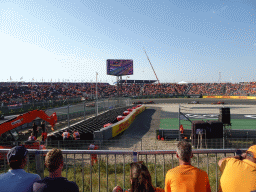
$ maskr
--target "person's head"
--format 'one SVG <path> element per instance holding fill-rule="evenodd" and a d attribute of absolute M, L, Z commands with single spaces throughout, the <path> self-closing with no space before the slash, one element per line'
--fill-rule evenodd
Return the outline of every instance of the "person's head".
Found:
<path fill-rule="evenodd" d="M 9 165 L 11 169 L 23 169 L 25 166 L 27 162 L 27 156 L 28 150 L 23 146 L 16 146 L 9 150 L 9 151 L 7 155 L 7 160 Z"/>
<path fill-rule="evenodd" d="M 62 151 L 59 149 L 53 148 L 55 149 L 53 149 L 46 154 L 45 163 L 46 166 L 50 173 L 51 172 L 55 172 L 58 168 L 62 169 L 63 165 L 63 158 Z"/>
<path fill-rule="evenodd" d="M 130 164 L 131 170 L 130 169 L 131 185 L 131 192 L 154 192 L 154 189 L 152 185 L 151 176 L 146 166 L 141 162 L 135 162 L 137 163 L 132 163 Z"/>
<path fill-rule="evenodd" d="M 249 148 L 246 152 L 246 158 L 250 160 L 255 163 L 256 163 L 256 145 L 254 145 L 250 147 Z"/>
<path fill-rule="evenodd" d="M 189 163 L 191 158 L 193 157 L 191 144 L 187 143 L 189 142 L 183 141 L 179 141 L 177 145 L 176 152 L 177 157 L 182 161 L 188 163 Z"/>

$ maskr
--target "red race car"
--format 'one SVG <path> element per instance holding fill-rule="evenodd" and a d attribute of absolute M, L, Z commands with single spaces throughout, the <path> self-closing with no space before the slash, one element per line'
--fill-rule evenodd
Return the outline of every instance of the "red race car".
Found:
<path fill-rule="evenodd" d="M 218 102 L 211 103 L 214 104 L 224 104 L 226 103 L 222 101 L 218 101 Z"/>
<path fill-rule="evenodd" d="M 144 102 L 144 104 L 154 104 L 156 102 L 152 101 L 148 101 Z"/>
<path fill-rule="evenodd" d="M 142 104 L 142 102 L 140 101 L 136 101 L 138 102 L 133 102 L 133 104 Z"/>

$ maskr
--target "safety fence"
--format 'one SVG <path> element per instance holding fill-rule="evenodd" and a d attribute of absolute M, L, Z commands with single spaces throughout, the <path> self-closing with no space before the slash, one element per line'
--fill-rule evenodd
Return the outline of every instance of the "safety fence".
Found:
<path fill-rule="evenodd" d="M 164 184 L 166 172 L 170 169 L 178 166 L 178 160 L 176 157 L 174 150 L 152 150 L 148 151 L 144 150 L 137 151 L 125 150 L 96 150 L 98 151 L 90 150 L 63 150 L 64 162 L 62 176 L 66 177 L 70 180 L 76 182 L 80 191 L 112 191 L 115 186 L 119 185 L 126 189 L 130 187 L 130 163 L 136 161 L 143 161 L 150 171 L 153 185 L 164 188 Z M 218 185 L 221 174 L 219 170 L 218 163 L 219 159 L 227 156 L 231 156 L 235 154 L 236 149 L 214 149 L 210 150 L 205 149 L 203 150 L 193 150 L 194 156 L 191 161 L 192 165 L 204 170 L 208 173 L 210 183 L 212 191 L 218 191 Z M 25 170 L 28 172 L 40 174 L 41 178 L 47 177 L 49 173 L 44 166 L 44 157 L 48 150 L 34 150 L 30 149 L 27 163 Z M 1 161 L 1 173 L 7 172 L 8 168 L 7 162 L 5 157 L 8 152 L 8 149 L 0 149 Z M 242 153 L 247 149 L 241 149 Z"/>
<path fill-rule="evenodd" d="M 81 102 L 81 98 L 80 97 L 78 98 L 73 98 L 62 100 L 47 100 L 43 102 L 41 102 L 31 101 L 31 103 L 25 104 L 19 103 L 21 104 L 17 104 L 5 106 L 0 106 L 0 114 L 4 114 L 5 116 L 18 114 L 27 112 L 33 110 L 47 110 L 47 109 L 59 107 L 64 106 L 70 104 L 75 104 Z"/>
<path fill-rule="evenodd" d="M 51 109 L 46 110 L 46 114 L 50 116 L 52 113 L 56 112 L 57 116 L 57 122 L 54 128 L 56 130 L 66 127 L 69 127 L 72 123 L 76 123 L 84 119 L 91 117 L 108 110 L 131 105 L 131 99 L 127 98 L 116 98 L 112 99 L 108 99 L 100 100 L 95 104 L 94 102 L 88 103 L 85 102 L 77 104 Z M 41 122 L 42 120 L 37 118 L 33 122 L 27 123 L 24 124 L 12 130 L 11 131 L 13 135 L 16 138 L 20 137 L 19 138 L 23 140 L 27 139 L 29 135 L 27 134 L 31 132 L 31 131 L 33 123 L 34 123 L 40 127 L 41 126 Z M 52 131 L 47 121 L 46 123 L 46 127 L 48 127 L 48 133 L 51 133 Z M 0 136 L 0 142 L 2 142 L 2 138 Z"/>
<path fill-rule="evenodd" d="M 143 93 L 145 94 L 138 96 L 131 96 L 135 99 L 149 99 L 153 98 L 151 99 L 160 98 L 202 98 L 202 95 L 200 94 L 187 95 L 185 94 L 147 94 Z"/>
<path fill-rule="evenodd" d="M 152 138 L 135 138 L 123 139 L 99 140 L 73 140 L 72 138 L 69 140 L 47 140 L 45 145 L 49 148 L 55 148 L 73 150 L 84 150 L 88 149 L 89 145 L 93 143 L 98 145 L 99 150 L 166 150 L 166 149 L 170 150 L 174 150 L 178 141 L 179 140 L 173 140 L 169 141 L 163 140 L 159 140 Z M 190 143 L 193 147 L 193 149 L 233 149 L 248 148 L 252 145 L 256 145 L 256 139 L 249 139 L 237 138 L 233 139 L 229 138 L 230 139 L 225 139 L 223 146 L 223 139 L 217 139 L 197 140 L 193 140 L 193 142 L 189 139 L 185 140 Z M 3 146 L 30 145 L 39 147 L 40 141 L 1 141 L 0 145 Z"/>
<path fill-rule="evenodd" d="M 54 112 L 56 112 L 57 113 L 58 121 L 66 120 L 70 118 L 75 118 L 84 116 L 84 117 L 89 114 L 95 114 L 106 110 L 113 109 L 118 107 L 122 107 L 131 105 L 131 99 L 127 98 L 123 99 L 117 99 L 119 98 L 115 99 L 105 99 L 99 100 L 96 102 L 85 102 L 85 101 L 81 103 L 73 105 L 69 105 L 62 107 L 51 109 L 49 109 L 45 112 L 49 115 L 50 115 Z"/>
<path fill-rule="evenodd" d="M 87 149 L 90 144 L 94 143 L 98 145 L 100 150 L 111 150 L 115 149 L 120 150 L 158 150 L 175 149 L 175 145 L 178 141 L 174 140 L 170 141 L 166 141 L 158 140 L 150 138 L 129 138 L 131 139 L 108 140 L 102 140 L 104 141 L 96 140 L 80 140 L 82 141 L 69 140 L 64 142 L 63 140 L 49 141 L 47 145 L 52 148 L 71 149 Z M 256 139 L 249 139 L 237 138 L 233 139 L 229 138 L 230 139 L 225 139 L 223 144 L 223 139 L 213 139 L 201 140 L 199 139 L 191 141 L 192 140 L 186 140 L 192 145 L 194 149 L 232 149 L 247 148 L 252 145 L 256 144 Z"/>
<path fill-rule="evenodd" d="M 150 138 L 132 138 L 128 139 L 124 139 L 100 140 L 64 140 L 66 141 L 60 140 L 47 140 L 45 144 L 47 148 L 55 148 L 73 150 L 84 150 L 88 149 L 89 145 L 93 143 L 98 145 L 98 150 L 158 150 L 174 150 L 178 141 L 177 140 L 167 141 L 158 140 Z M 238 138 L 236 139 L 226 139 L 223 146 L 223 140 L 221 139 L 196 140 L 192 141 L 188 139 L 189 140 L 185 140 L 190 143 L 193 147 L 193 149 L 233 149 L 248 148 L 252 145 L 256 145 L 256 139 L 248 139 Z M 0 141 L 0 145 L 5 146 L 27 145 L 31 145 L 38 148 L 40 142 L 38 141 L 30 142 L 32 141 L 12 141 L 6 142 Z"/>

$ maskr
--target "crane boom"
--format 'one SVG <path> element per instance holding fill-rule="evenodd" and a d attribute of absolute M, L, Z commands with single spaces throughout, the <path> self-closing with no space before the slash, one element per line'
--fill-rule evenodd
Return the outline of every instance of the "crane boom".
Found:
<path fill-rule="evenodd" d="M 160 81 L 159 81 L 154 69 L 148 56 L 144 48 L 143 49 L 144 51 L 151 66 L 155 75 L 159 85 L 160 85 Z"/>
<path fill-rule="evenodd" d="M 0 125 L 0 136 L 4 133 L 13 129 L 26 123 L 30 123 L 31 122 L 38 117 L 48 122 L 52 127 L 52 130 L 57 121 L 57 116 L 55 112 L 49 117 L 44 111 L 40 110 L 35 110 L 28 112 L 18 116 L 18 117 L 11 119 L 1 124 Z"/>

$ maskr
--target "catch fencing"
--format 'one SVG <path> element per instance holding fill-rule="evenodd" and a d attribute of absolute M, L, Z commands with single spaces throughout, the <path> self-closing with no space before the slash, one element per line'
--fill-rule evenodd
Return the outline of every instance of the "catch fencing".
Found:
<path fill-rule="evenodd" d="M 136 161 L 143 161 L 150 171 L 153 185 L 164 188 L 164 179 L 167 171 L 172 168 L 178 166 L 178 160 L 176 157 L 174 150 L 138 150 L 140 151 L 127 150 L 62 150 L 64 157 L 64 165 L 62 175 L 63 176 L 77 183 L 80 191 L 112 191 L 115 186 L 119 185 L 126 189 L 130 187 L 129 177 L 130 171 L 130 163 Z M 209 178 L 212 191 L 218 191 L 218 186 L 220 177 L 220 173 L 218 165 L 218 160 L 227 156 L 234 155 L 236 149 L 204 149 L 200 150 L 193 150 L 194 157 L 190 163 L 195 166 L 204 170 L 208 173 Z M 26 168 L 24 169 L 28 172 L 37 173 L 43 178 L 49 174 L 45 169 L 44 164 L 44 156 L 49 150 L 29 150 L 29 155 Z M 6 172 L 8 168 L 7 162 L 5 158 L 8 151 L 8 149 L 0 149 L 1 159 L 1 173 Z M 91 161 L 91 155 L 97 155 L 97 163 Z M 247 149 L 241 149 L 242 153 Z"/>
<path fill-rule="evenodd" d="M 47 109 L 59 107 L 64 106 L 70 104 L 75 104 L 81 102 L 81 98 L 80 97 L 78 98 L 71 98 L 63 100 L 57 100 L 51 99 L 53 100 L 48 100 L 41 102 L 31 101 L 31 103 L 24 104 L 24 103 L 17 104 L 11 105 L 5 106 L 7 105 L 1 105 L 0 108 L 0 114 L 4 114 L 5 116 L 19 114 L 27 112 L 33 110 L 47 110 Z"/>
<path fill-rule="evenodd" d="M 131 99 L 129 98 L 112 98 L 114 99 L 110 99 L 98 100 L 96 106 L 94 102 L 89 103 L 85 102 L 77 104 L 70 105 L 46 110 L 46 114 L 50 116 L 51 115 L 55 112 L 56 112 L 57 116 L 57 122 L 54 128 L 56 130 L 58 130 L 65 127 L 69 127 L 71 124 L 76 123 L 84 119 L 91 117 L 108 110 L 120 107 L 129 106 L 131 105 Z M 38 118 L 33 121 L 34 122 L 26 123 L 12 130 L 11 131 L 15 138 L 19 137 L 24 140 L 28 138 L 27 134 L 32 127 L 33 123 L 34 123 L 39 126 L 41 126 L 41 124 L 42 120 Z M 49 128 L 48 129 L 48 133 L 54 132 Z M 49 127 L 50 127 L 48 122 L 46 122 L 46 127 Z M 1 143 L 5 141 L 0 139 Z"/>

